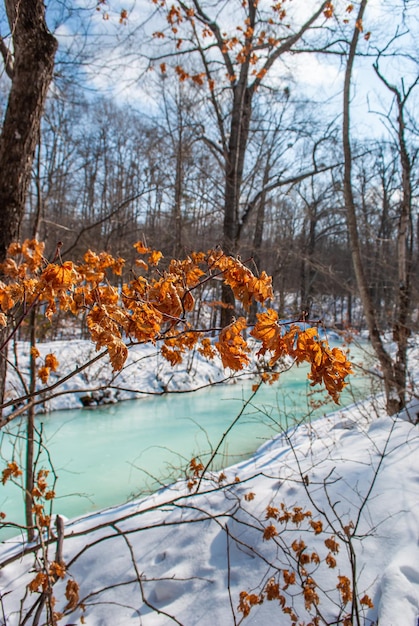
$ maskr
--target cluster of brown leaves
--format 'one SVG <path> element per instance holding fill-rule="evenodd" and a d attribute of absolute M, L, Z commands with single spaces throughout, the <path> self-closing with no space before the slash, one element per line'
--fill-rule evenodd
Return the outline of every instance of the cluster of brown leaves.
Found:
<path fill-rule="evenodd" d="M 53 353 L 50 353 L 45 356 L 44 365 L 39 368 L 37 372 L 38 376 L 45 385 L 47 383 L 51 372 L 56 372 L 58 368 L 59 363 L 56 357 Z M 40 357 L 39 351 L 35 346 L 31 350 L 32 357 L 36 359 Z"/>
<path fill-rule="evenodd" d="M 266 584 L 262 592 L 258 593 L 249 593 L 245 591 L 240 592 L 239 603 L 237 608 L 246 618 L 250 613 L 251 609 L 255 606 L 263 603 L 265 599 L 269 601 L 278 601 L 280 607 L 283 613 L 288 616 L 291 621 L 292 626 L 296 626 L 298 621 L 298 617 L 293 608 L 287 604 L 287 599 L 283 592 L 290 586 L 294 586 L 296 583 L 295 573 L 287 570 L 282 570 L 283 583 L 280 579 L 281 574 L 279 574 L 277 579 L 273 577 Z M 303 584 L 303 594 L 307 604 L 310 598 L 315 599 L 317 595 L 315 591 L 315 585 L 314 581 L 308 579 Z M 315 619 L 305 626 L 316 626 L 320 623 Z"/>
<path fill-rule="evenodd" d="M 50 515 L 46 514 L 45 509 L 45 504 L 51 501 L 55 498 L 55 494 L 54 490 L 49 488 L 47 481 L 49 471 L 45 469 L 38 470 L 38 472 L 32 492 L 33 503 L 32 512 L 34 512 L 36 524 L 39 529 L 47 529 L 50 527 L 51 519 Z"/>
<path fill-rule="evenodd" d="M 294 358 L 297 365 L 305 361 L 311 365 L 309 376 L 312 385 L 323 384 L 328 392 L 335 402 L 339 403 L 339 395 L 345 386 L 345 379 L 352 372 L 351 365 L 343 351 L 336 347 L 331 349 L 326 341 L 319 338 L 318 328 L 313 327 L 302 329 L 296 324 L 292 324 L 288 330 L 284 330 L 284 326 L 279 323 L 277 312 L 271 309 L 257 315 L 258 321 L 250 335 L 261 341 L 262 346 L 258 354 L 262 356 L 268 352 L 272 355 L 268 365 L 274 366 L 281 357 L 288 355 Z"/>
<path fill-rule="evenodd" d="M 68 575 L 66 564 L 60 560 L 54 560 L 50 561 L 48 557 L 48 543 L 43 543 L 43 557 L 41 560 L 42 566 L 33 579 L 29 582 L 28 587 L 29 592 L 41 594 L 48 596 L 49 605 L 53 608 L 56 604 L 56 599 L 53 593 L 53 587 L 58 580 L 64 580 Z M 50 536 L 51 517 L 45 513 L 45 504 L 49 502 L 55 498 L 55 493 L 49 486 L 47 480 L 50 471 L 42 469 L 38 471 L 32 491 L 33 504 L 32 511 L 34 513 L 36 525 L 40 533 L 46 533 L 46 536 Z M 62 612 L 53 611 L 53 624 L 57 624 L 64 616 L 66 612 L 71 612 L 80 607 L 83 612 L 85 607 L 80 603 L 79 596 L 79 586 L 77 582 L 71 578 L 68 578 L 65 590 L 65 595 L 67 602 Z M 81 615 L 81 623 L 84 623 L 84 617 Z"/>
<path fill-rule="evenodd" d="M 31 593 L 39 592 L 47 593 L 50 589 L 53 583 L 59 578 L 64 578 L 66 573 L 65 566 L 57 562 L 54 561 L 50 563 L 48 572 L 40 571 L 36 575 L 28 585 L 28 588 Z"/>
<path fill-rule="evenodd" d="M 263 603 L 265 599 L 269 601 L 277 600 L 284 615 L 288 615 L 292 626 L 300 625 L 305 626 L 318 626 L 320 619 L 317 614 L 317 607 L 320 602 L 319 589 L 314 576 L 316 571 L 322 563 L 322 559 L 316 551 L 309 551 L 307 544 L 303 539 L 295 539 L 290 546 L 290 553 L 295 563 L 295 569 L 278 569 L 278 574 L 270 579 L 259 593 L 242 591 L 239 598 L 238 610 L 246 617 L 254 606 Z M 270 522 L 263 528 L 263 539 L 267 541 L 272 540 L 281 533 L 272 521 L 276 521 L 285 527 L 290 523 L 299 529 L 305 520 L 307 526 L 306 531 L 319 535 L 324 532 L 322 520 L 313 520 L 311 511 L 295 506 L 289 510 L 283 502 L 277 507 L 269 504 L 266 508 L 265 519 Z M 350 579 L 343 575 L 338 575 L 336 588 L 340 596 L 340 606 L 342 611 L 347 604 L 353 600 L 353 592 Z M 310 622 L 306 623 L 301 621 L 292 607 L 287 604 L 287 589 L 292 588 L 290 595 L 292 605 L 296 595 L 300 594 L 303 598 L 306 611 L 313 616 Z M 340 547 L 334 535 L 324 538 L 324 544 L 328 551 L 327 555 L 323 558 L 323 562 L 331 569 L 336 568 L 336 558 L 332 555 L 337 555 Z M 373 603 L 367 594 L 358 600 L 361 606 L 373 609 Z M 345 618 L 345 625 L 350 626 L 349 618 Z M 354 527 L 351 521 L 347 528 Z"/>
<path fill-rule="evenodd" d="M 286 0 L 272 4 L 270 17 L 256 21 L 250 18 L 246 0 L 241 3 L 247 17 L 243 17 L 238 25 L 233 25 L 231 32 L 221 31 L 206 19 L 202 19 L 202 13 L 198 17 L 196 11 L 182 2 L 168 4 L 165 0 L 152 0 L 153 3 L 163 10 L 168 26 L 167 34 L 161 30 L 155 31 L 152 36 L 157 39 L 163 39 L 169 36 L 173 38 L 176 50 L 180 50 L 185 42 L 190 40 L 191 35 L 199 39 L 204 48 L 208 39 L 212 39 L 224 57 L 229 56 L 228 69 L 226 79 L 231 83 L 235 83 L 240 70 L 239 66 L 234 72 L 234 63 L 238 66 L 246 64 L 254 67 L 252 74 L 259 82 L 267 74 L 266 60 L 268 55 L 281 44 L 281 38 L 277 36 L 278 26 L 284 23 L 287 13 L 285 8 Z M 199 86 L 206 84 L 211 92 L 215 89 L 215 81 L 207 64 L 205 72 L 191 73 L 181 66 L 176 64 L 174 71 L 181 83 L 188 80 Z M 160 70 L 164 75 L 167 71 L 167 63 L 160 63 Z"/>
<path fill-rule="evenodd" d="M 45 513 L 45 503 L 49 502 L 55 498 L 55 494 L 54 490 L 49 488 L 47 481 L 49 471 L 44 469 L 38 471 L 31 494 L 33 499 L 33 503 L 32 512 L 34 513 L 36 523 L 39 529 L 48 529 L 51 521 L 50 516 Z M 7 466 L 2 471 L 2 480 L 3 486 L 11 478 L 18 478 L 23 473 L 19 466 L 15 461 L 7 462 Z"/>
<path fill-rule="evenodd" d="M 52 593 L 52 589 L 56 581 L 66 577 L 67 573 L 65 564 L 53 561 L 49 565 L 47 569 L 39 571 L 28 585 L 28 590 L 32 593 L 36 593 L 48 595 L 50 605 L 55 607 L 56 599 Z M 62 612 L 54 612 L 53 617 L 53 623 L 56 624 L 62 619 L 67 612 L 71 612 L 78 608 L 84 611 L 85 609 L 84 605 L 80 603 L 79 592 L 79 584 L 74 580 L 70 578 L 67 581 L 64 593 L 67 603 L 64 607 Z M 86 623 L 82 614 L 80 620 L 81 624 Z"/>
<path fill-rule="evenodd" d="M 106 21 L 110 19 L 110 15 L 107 6 L 107 0 L 96 0 L 96 10 L 101 14 L 103 19 Z M 125 9 L 121 9 L 119 12 L 119 24 L 126 25 L 128 20 L 128 11 Z"/>
<path fill-rule="evenodd" d="M 196 347 L 201 354 L 212 360 L 218 352 L 224 367 L 237 371 L 248 365 L 250 349 L 245 336 L 247 325 L 245 318 L 241 317 L 222 330 L 214 346 L 204 334 L 206 329 L 191 329 L 188 317 L 195 307 L 194 291 L 213 278 L 224 281 L 232 290 L 236 299 L 244 310 L 248 310 L 252 302 L 263 304 L 273 298 L 272 280 L 264 271 L 256 275 L 238 259 L 224 254 L 221 250 L 211 250 L 206 253 L 192 253 L 184 259 L 173 259 L 162 266 L 163 256 L 160 251 L 151 249 L 141 240 L 133 246 L 138 254 L 135 276 L 118 288 L 112 285 L 113 277 L 122 277 L 125 261 L 104 252 L 99 254 L 88 250 L 79 264 L 70 261 L 48 262 L 44 257 L 44 244 L 35 240 L 27 240 L 21 244 L 15 243 L 10 246 L 7 258 L 0 268 L 5 280 L 0 283 L 0 325 L 6 326 L 10 317 L 23 319 L 34 306 L 39 306 L 49 320 L 59 311 L 85 316 L 88 330 L 97 350 L 106 348 L 114 370 L 119 371 L 127 360 L 129 343 L 162 342 L 161 353 L 172 365 L 182 362 L 184 353 Z M 270 366 L 274 366 L 283 355 L 291 355 L 297 364 L 306 361 L 312 366 L 309 376 L 313 384 L 323 384 L 336 403 L 351 369 L 344 353 L 336 348 L 330 349 L 326 341 L 319 340 L 317 328 L 301 328 L 296 323 L 288 330 L 284 330 L 274 309 L 258 314 L 258 322 L 250 334 L 262 344 L 259 354 L 271 353 Z M 58 362 L 54 354 L 48 354 L 38 369 L 38 377 L 46 384 L 51 373 L 57 370 Z M 264 380 L 271 383 L 279 377 L 277 372 L 264 374 Z M 31 356 L 36 359 L 41 356 L 35 347 Z"/>
<path fill-rule="evenodd" d="M 206 40 L 213 39 L 212 46 L 218 46 L 228 69 L 224 77 L 233 85 L 236 81 L 242 65 L 254 66 L 250 74 L 256 78 L 256 83 L 260 82 L 268 72 L 270 55 L 283 41 L 278 35 L 278 27 L 285 25 L 289 29 L 291 24 L 285 24 L 287 0 L 271 4 L 269 16 L 250 17 L 247 0 L 243 0 L 242 5 L 245 15 L 236 25 L 232 24 L 231 32 L 221 31 L 215 25 L 182 2 L 169 3 L 165 0 L 152 0 L 162 11 L 166 19 L 168 32 L 160 30 L 153 33 L 155 39 L 164 39 L 168 36 L 173 37 L 176 50 L 182 49 L 185 41 L 190 41 L 191 36 L 200 40 L 199 47 L 205 48 L 208 44 Z M 181 82 L 189 81 L 198 86 L 207 85 L 210 91 L 214 91 L 216 81 L 207 63 L 204 72 L 191 72 L 177 64 L 174 68 L 174 73 Z M 326 20 L 338 19 L 336 8 L 332 1 L 327 1 L 324 6 L 323 15 Z M 346 7 L 343 19 L 343 24 L 350 24 L 348 17 L 355 7 L 350 2 Z M 161 74 L 167 74 L 167 65 L 164 61 L 160 66 Z M 363 33 L 363 23 L 359 19 L 354 25 Z M 371 37 L 369 32 L 364 35 L 365 41 Z"/>
<path fill-rule="evenodd" d="M 238 610 L 242 613 L 244 617 L 248 616 L 250 612 L 252 607 L 263 602 L 263 598 L 262 594 L 248 593 L 243 590 L 240 594 L 240 602 L 239 600 Z"/>
<path fill-rule="evenodd" d="M 202 463 L 196 458 L 192 458 L 189 464 L 188 472 L 189 476 L 187 486 L 190 492 L 198 482 L 202 474 L 204 467 Z M 224 479 L 221 479 L 221 483 L 222 481 Z"/>
<path fill-rule="evenodd" d="M 7 465 L 5 469 L 3 469 L 2 474 L 2 484 L 4 485 L 11 477 L 16 478 L 17 478 L 22 475 L 22 471 L 16 462 L 12 461 L 7 463 Z"/>

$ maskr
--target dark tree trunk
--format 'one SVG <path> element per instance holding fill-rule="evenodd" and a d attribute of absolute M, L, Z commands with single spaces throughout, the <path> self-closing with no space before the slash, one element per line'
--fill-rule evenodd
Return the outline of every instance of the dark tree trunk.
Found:
<path fill-rule="evenodd" d="M 182 222 L 182 212 L 181 208 L 183 191 L 183 142 L 182 131 L 180 128 L 179 135 L 179 143 L 176 155 L 176 165 L 175 184 L 174 195 L 173 218 L 173 232 L 174 236 L 173 253 L 174 258 L 179 258 L 183 251 Z"/>
<path fill-rule="evenodd" d="M 20 224 L 23 215 L 34 153 L 39 134 L 40 122 L 49 86 L 52 78 L 57 41 L 48 31 L 45 21 L 45 8 L 42 0 L 6 0 L 6 8 L 11 30 L 13 34 L 14 60 L 11 75 L 12 81 L 0 141 L 0 261 L 4 260 L 8 245 L 18 237 Z"/>
<path fill-rule="evenodd" d="M 246 150 L 250 125 L 252 106 L 252 90 L 239 84 L 234 91 L 234 101 L 233 105 L 228 153 L 226 158 L 225 177 L 224 204 L 223 247 L 225 254 L 237 254 L 238 250 L 239 219 L 240 213 L 240 196 L 242 188 L 243 174 Z M 222 292 L 223 307 L 221 313 L 221 325 L 226 326 L 232 322 L 234 315 L 234 296 L 229 286 L 223 285 Z"/>
<path fill-rule="evenodd" d="M 49 85 L 52 79 L 57 41 L 48 30 L 45 20 L 45 8 L 42 0 L 6 0 L 5 5 L 13 41 L 13 64 L 7 56 L 6 70 L 11 79 L 11 85 L 0 140 L 0 263 L 4 260 L 8 247 L 19 235 L 20 224 L 23 216 L 34 154 L 39 135 L 40 123 Z M 6 354 L 4 350 L 0 357 L 0 399 L 3 399 L 6 373 Z M 7 331 L 0 333 L 0 344 L 2 344 Z"/>
<path fill-rule="evenodd" d="M 257 211 L 255 227 L 252 245 L 253 250 L 252 251 L 253 261 L 257 269 L 260 270 L 263 241 L 263 234 L 265 222 L 265 217 L 266 199 L 267 193 L 266 189 L 269 179 L 269 175 L 271 167 L 269 159 L 268 158 L 264 172 L 262 192 L 260 198 Z M 257 319 L 256 317 L 257 311 L 257 302 L 253 300 L 249 312 L 249 324 L 255 324 Z"/>
<path fill-rule="evenodd" d="M 310 318 L 313 299 L 313 291 L 316 274 L 314 267 L 314 255 L 316 247 L 316 230 L 318 219 L 317 203 L 308 204 L 308 214 L 307 218 L 308 226 L 308 232 L 307 237 L 303 231 L 303 242 L 302 249 L 303 253 L 301 261 L 300 282 L 301 280 L 300 290 L 301 296 L 301 314 L 305 320 Z"/>
<path fill-rule="evenodd" d="M 233 104 L 229 146 L 226 162 L 224 202 L 224 248 L 227 253 L 237 253 L 240 207 L 240 195 L 242 187 L 244 164 L 250 125 L 252 106 L 252 90 L 239 85 L 234 92 L 234 100 Z"/>

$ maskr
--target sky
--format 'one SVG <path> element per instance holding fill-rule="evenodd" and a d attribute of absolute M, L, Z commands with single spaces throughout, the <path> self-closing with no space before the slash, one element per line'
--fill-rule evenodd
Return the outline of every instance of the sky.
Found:
<path fill-rule="evenodd" d="M 148 71 L 148 54 L 151 42 L 156 53 L 156 42 L 151 33 L 163 28 L 162 19 L 156 17 L 154 4 L 149 0 L 114 0 L 104 4 L 101 11 L 97 11 L 94 0 L 79 0 L 74 3 L 65 3 L 54 0 L 47 7 L 48 21 L 60 43 L 57 59 L 57 74 L 80 86 L 87 97 L 93 97 L 98 94 L 114 99 L 117 103 L 130 106 L 149 116 L 157 116 L 161 114 L 155 79 L 160 61 L 156 62 L 155 71 Z M 360 39 L 359 47 L 360 55 L 354 69 L 352 89 L 352 135 L 359 139 L 395 136 L 390 126 L 396 119 L 393 94 L 382 84 L 371 66 L 381 51 L 380 68 L 388 80 L 400 90 L 407 90 L 418 76 L 419 40 L 418 0 L 369 0 L 364 19 L 364 33 L 371 33 L 369 40 Z M 306 98 L 316 101 L 324 121 L 341 116 L 344 72 L 343 58 L 338 55 L 319 55 L 303 54 L 294 56 L 272 68 L 267 83 L 269 87 L 276 83 L 282 88 L 290 86 L 292 97 L 299 101 Z M 339 23 L 330 23 L 342 37 L 350 37 L 350 26 L 343 26 L 345 2 L 335 2 L 341 13 Z M 294 11 L 296 20 L 306 17 L 307 3 L 295 0 L 288 3 L 288 12 Z M 417 87 L 410 96 L 409 110 L 413 116 L 419 104 L 419 91 Z M 0 5 L 0 33 L 5 34 L 8 28 L 5 22 L 4 9 Z M 128 16 L 126 23 L 119 23 L 121 9 L 127 10 Z M 158 40 L 157 54 L 163 50 L 163 40 Z M 342 47 L 338 44 L 334 50 L 342 52 Z M 3 71 L 2 82 L 7 81 Z"/>
<path fill-rule="evenodd" d="M 127 3 L 120 0 L 108 3 L 101 12 L 91 11 L 91 5 L 84 0 L 79 0 L 79 6 L 83 7 L 85 17 L 90 15 L 88 31 L 87 47 L 91 46 L 95 61 L 90 68 L 86 68 L 89 86 L 150 114 L 158 114 L 158 105 L 153 94 L 153 73 L 147 72 L 149 43 L 153 45 L 155 54 L 163 53 L 166 40 L 153 40 L 152 33 L 164 29 L 164 20 L 155 15 L 155 5 L 146 0 Z M 360 138 L 372 133 L 379 135 L 385 132 L 382 115 L 388 113 L 391 107 L 392 96 L 379 80 L 372 67 L 378 52 L 382 53 L 380 67 L 391 83 L 402 89 L 401 78 L 405 81 L 406 88 L 414 81 L 418 73 L 418 40 L 419 28 L 417 0 L 369 0 L 363 22 L 364 33 L 371 33 L 368 41 L 361 37 L 359 44 L 360 57 L 355 65 L 352 91 L 353 133 Z M 281 62 L 271 69 L 267 83 L 270 87 L 277 82 L 280 86 L 291 85 L 292 94 L 299 98 L 303 95 L 323 103 L 323 110 L 331 115 L 340 113 L 344 71 L 344 62 L 342 56 L 302 54 L 287 58 L 285 65 Z M 339 38 L 350 38 L 353 24 L 344 25 L 342 20 L 349 16 L 353 21 L 356 9 L 349 15 L 344 12 L 347 3 L 335 2 L 340 21 L 323 21 L 325 26 L 334 28 Z M 291 22 L 300 23 L 308 16 L 307 3 L 294 1 L 285 4 Z M 57 30 L 57 34 L 64 44 L 71 36 L 72 19 Z M 127 9 L 128 17 L 126 24 L 120 24 L 118 17 L 121 9 Z M 218 19 L 222 24 L 231 19 L 230 14 Z M 342 46 L 338 42 L 333 48 L 335 52 L 342 52 Z M 418 97 L 416 93 L 411 98 L 413 111 Z M 109 14 L 109 19 L 103 20 L 103 13 Z M 159 60 L 155 65 L 158 71 Z M 224 8 L 231 6 L 227 2 Z"/>

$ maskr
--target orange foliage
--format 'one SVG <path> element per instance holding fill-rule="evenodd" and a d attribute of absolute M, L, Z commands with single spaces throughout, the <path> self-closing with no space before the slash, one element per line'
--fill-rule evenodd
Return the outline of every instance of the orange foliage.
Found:
<path fill-rule="evenodd" d="M 38 572 L 33 580 L 29 583 L 28 588 L 31 593 L 36 592 L 41 592 L 39 591 L 47 592 L 49 585 L 49 579 L 47 574 L 43 572 Z"/>
<path fill-rule="evenodd" d="M 263 535 L 263 539 L 265 540 L 269 540 L 273 538 L 278 535 L 278 531 L 277 530 L 273 524 L 269 524 L 264 530 Z"/>
<path fill-rule="evenodd" d="M 273 299 L 272 280 L 264 271 L 257 276 L 239 259 L 225 255 L 220 249 L 192 253 L 184 259 L 165 261 L 161 252 L 148 247 L 143 240 L 133 245 L 138 254 L 137 267 L 139 274 L 117 288 L 111 285 L 112 276 L 122 276 L 125 260 L 103 252 L 86 251 L 81 263 L 57 260 L 48 263 L 43 256 L 44 245 L 36 240 L 27 240 L 21 244 L 15 243 L 9 247 L 7 258 L 0 268 L 5 280 L 0 283 L 0 324 L 5 325 L 10 314 L 22 311 L 22 320 L 33 305 L 42 305 L 48 320 L 59 310 L 85 316 L 87 327 L 97 350 L 106 349 L 114 371 L 120 371 L 128 357 L 128 344 L 132 342 L 162 342 L 161 354 L 173 365 L 181 361 L 184 353 L 191 350 L 199 342 L 198 351 L 207 358 L 214 358 L 217 351 L 224 367 L 239 371 L 249 364 L 250 349 L 244 334 L 248 326 L 243 316 L 222 330 L 213 345 L 208 338 L 202 338 L 202 330 L 192 331 L 186 317 L 195 307 L 194 290 L 213 278 L 221 280 L 231 288 L 236 299 L 246 311 L 254 301 L 262 305 Z M 337 348 L 330 349 L 326 341 L 320 340 L 317 328 L 303 328 L 294 323 L 287 329 L 281 324 L 275 309 L 269 308 L 257 314 L 257 322 L 250 334 L 262 344 L 257 355 L 270 354 L 269 366 L 274 366 L 283 355 L 290 355 L 296 363 L 307 362 L 312 366 L 309 376 L 312 385 L 323 384 L 336 403 L 351 369 L 344 353 Z M 47 384 L 50 374 L 57 370 L 58 362 L 54 354 L 48 354 L 36 373 L 43 383 Z M 278 372 L 264 372 L 262 378 L 263 382 L 274 382 L 278 377 Z M 293 514 L 295 523 L 301 513 L 295 509 Z M 181 16 L 175 12 L 171 18 L 176 22 Z M 39 358 L 39 351 L 34 351 L 33 358 Z M 156 270 L 163 263 L 164 268 Z"/>
<path fill-rule="evenodd" d="M 323 563 L 330 568 L 335 568 L 337 564 L 332 552 L 338 554 L 339 546 L 334 536 L 330 536 L 323 542 L 330 551 L 324 559 L 317 551 L 309 552 L 307 544 L 301 539 L 294 539 L 290 546 L 295 564 L 293 569 L 277 569 L 278 573 L 283 575 L 283 583 L 278 576 L 270 578 L 259 593 L 241 591 L 238 609 L 244 617 L 248 616 L 254 605 L 262 603 L 265 599 L 269 601 L 278 600 L 282 612 L 289 617 L 292 626 L 299 624 L 309 626 L 318 626 L 322 620 L 318 606 L 321 602 L 320 593 L 329 598 L 330 591 L 325 592 L 318 584 L 314 577 L 318 569 Z M 305 530 L 319 536 L 323 531 L 323 522 L 312 520 L 312 513 L 296 505 L 289 509 L 282 501 L 278 507 L 271 504 L 266 507 L 265 519 L 274 520 L 286 524 L 294 524 L 298 529 L 305 520 Z M 345 605 L 353 601 L 353 593 L 350 578 L 339 574 L 337 578 L 336 591 L 340 597 L 337 604 L 343 612 Z M 293 607 L 296 596 L 301 596 L 304 602 L 305 609 L 311 617 L 311 622 L 301 621 Z M 271 540 L 279 534 L 272 522 L 265 527 L 263 534 L 264 540 Z M 374 606 L 369 596 L 365 594 L 358 600 L 360 607 L 373 608 Z M 348 614 L 342 621 L 343 626 L 351 626 L 352 622 Z M 351 521 L 347 526 L 348 534 L 353 526 Z M 286 603 L 290 601 L 291 606 Z"/>
<path fill-rule="evenodd" d="M 290 585 L 295 585 L 296 581 L 296 577 L 295 572 L 289 572 L 289 570 L 283 570 L 284 584 L 285 582 L 284 587 L 283 587 L 285 591 Z"/>
<path fill-rule="evenodd" d="M 54 578 L 64 578 L 66 573 L 66 569 L 64 564 L 53 561 L 50 565 L 50 575 Z"/>
<path fill-rule="evenodd" d="M 277 519 L 278 519 L 279 510 L 277 508 L 270 505 L 266 508 L 266 519 L 272 519 L 270 518 Z"/>
<path fill-rule="evenodd" d="M 76 581 L 70 579 L 67 582 L 65 596 L 68 602 L 64 610 L 65 611 L 69 610 L 73 610 L 77 607 L 79 600 L 79 586 Z"/>
<path fill-rule="evenodd" d="M 360 604 L 369 608 L 374 608 L 374 605 L 372 601 L 369 597 L 369 596 L 365 594 L 360 600 Z"/>
<path fill-rule="evenodd" d="M 266 585 L 264 590 L 266 594 L 268 602 L 269 601 L 270 601 L 281 598 L 280 597 L 280 587 L 278 583 L 273 579 L 270 579 Z"/>
<path fill-rule="evenodd" d="M 330 19 L 333 16 L 334 12 L 334 7 L 332 2 L 327 2 L 325 8 L 324 13 L 324 17 L 325 15 L 326 19 Z"/>
<path fill-rule="evenodd" d="M 238 610 L 243 613 L 244 617 L 248 616 L 252 607 L 258 604 L 261 604 L 263 600 L 260 595 L 254 594 L 250 594 L 244 591 L 240 592 L 240 601 L 238 606 Z"/>
<path fill-rule="evenodd" d="M 310 524 L 314 531 L 314 534 L 317 535 L 321 533 L 323 529 L 323 525 L 321 521 L 316 521 L 312 520 L 311 519 Z"/>
<path fill-rule="evenodd" d="M 305 602 L 305 607 L 309 612 L 314 604 L 316 606 L 319 602 L 319 596 L 315 590 L 316 584 L 312 578 L 309 576 L 303 584 L 303 595 Z"/>
<path fill-rule="evenodd" d="M 325 561 L 329 568 L 333 569 L 335 568 L 337 564 L 336 560 L 331 553 L 330 553 L 326 556 Z"/>
<path fill-rule="evenodd" d="M 193 487 L 197 484 L 200 477 L 204 469 L 203 465 L 200 461 L 193 457 L 189 464 L 189 470 L 190 476 L 189 480 L 187 484 L 189 491 L 192 491 Z"/>
<path fill-rule="evenodd" d="M 56 372 L 58 368 L 59 364 L 58 360 L 54 354 L 47 354 L 45 358 L 45 365 L 44 365 L 38 369 L 38 376 L 45 385 L 48 381 L 49 376 L 51 372 Z M 33 353 L 35 359 L 39 356 L 39 351 L 35 348 L 33 348 Z"/>
<path fill-rule="evenodd" d="M 342 576 L 338 576 L 339 583 L 337 584 L 337 588 L 340 592 L 342 599 L 343 603 L 345 604 L 351 601 L 353 596 L 352 593 L 350 580 L 346 576 Z"/>
<path fill-rule="evenodd" d="M 32 358 L 36 360 L 36 359 L 40 357 L 40 353 L 38 349 L 34 346 L 33 346 L 30 351 Z"/>
<path fill-rule="evenodd" d="M 302 540 L 294 540 L 291 545 L 292 550 L 297 554 L 298 558 L 306 548 L 307 547 L 304 541 Z"/>
<path fill-rule="evenodd" d="M 339 545 L 336 541 L 334 537 L 330 537 L 332 538 L 329 538 L 324 541 L 325 545 L 332 553 L 337 554 L 339 551 Z"/>
<path fill-rule="evenodd" d="M 4 485 L 10 477 L 12 477 L 16 478 L 22 475 L 22 472 L 16 462 L 9 462 L 6 467 L 2 472 L 2 484 Z"/>
<path fill-rule="evenodd" d="M 241 334 L 247 325 L 244 317 L 239 319 L 223 329 L 220 333 L 218 342 L 215 345 L 220 355 L 222 361 L 223 367 L 236 371 L 240 370 L 249 363 L 249 359 L 248 355 L 250 349 Z"/>
<path fill-rule="evenodd" d="M 277 313 L 272 308 L 257 315 L 258 322 L 250 334 L 261 342 L 262 346 L 258 354 L 263 356 L 267 351 L 272 354 L 269 364 L 273 366 L 281 357 L 287 354 L 294 358 L 297 364 L 307 362 L 311 364 L 311 370 L 308 376 L 312 385 L 323 383 L 332 399 L 338 404 L 340 393 L 345 386 L 345 378 L 352 372 L 351 365 L 343 351 L 338 348 L 330 349 L 326 341 L 319 339 L 317 328 L 312 327 L 302 330 L 297 325 L 293 324 L 287 332 L 283 332 L 279 323 Z"/>
<path fill-rule="evenodd" d="M 308 517 L 311 517 L 311 513 L 310 511 L 304 512 L 302 508 L 303 507 L 297 507 L 297 506 L 293 508 L 293 512 L 291 517 L 291 521 L 296 525 L 299 526 L 304 519 Z"/>
<path fill-rule="evenodd" d="M 198 348 L 198 352 L 203 356 L 209 359 L 213 359 L 215 357 L 216 353 L 214 349 L 212 347 L 210 339 L 208 337 L 204 337 L 201 341 L 201 342 Z"/>

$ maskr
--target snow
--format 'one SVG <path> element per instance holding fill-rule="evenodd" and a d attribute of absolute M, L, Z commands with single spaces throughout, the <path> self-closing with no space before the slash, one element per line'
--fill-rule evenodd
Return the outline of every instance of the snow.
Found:
<path fill-rule="evenodd" d="M 66 615 L 59 624 L 85 623 L 91 626 L 113 626 L 182 624 L 186 626 L 227 626 L 240 623 L 243 615 L 237 609 L 242 591 L 258 594 L 273 576 L 284 587 L 283 570 L 298 571 L 295 554 L 291 547 L 294 540 L 305 540 L 307 554 L 318 553 L 321 564 L 313 562 L 305 566 L 315 581 L 323 623 L 342 623 L 351 603 L 342 610 L 337 576 L 355 577 L 358 599 L 368 594 L 375 608 L 360 605 L 359 624 L 386 626 L 417 626 L 419 615 L 419 506 L 419 441 L 417 424 L 418 401 L 413 399 L 407 410 L 392 418 L 387 416 L 378 396 L 280 434 L 265 444 L 248 460 L 226 469 L 222 481 L 219 473 L 198 480 L 190 492 L 184 480 L 141 500 L 65 522 L 63 557 L 67 565 L 67 576 L 55 584 L 56 611 L 64 610 L 64 589 L 69 578 L 76 580 L 84 607 Z M 1 545 L 1 594 L 6 626 L 21 624 L 21 598 L 24 612 L 37 602 L 38 593 L 25 593 L 26 585 L 34 578 L 33 555 L 22 553 L 25 546 L 15 539 Z M 210 366 L 196 360 L 191 366 L 191 378 L 184 369 L 177 381 L 161 361 L 146 361 L 147 368 L 128 367 L 116 384 L 127 389 L 161 390 L 163 385 L 200 386 L 223 375 L 217 364 Z M 79 399 L 93 379 L 99 387 L 111 374 L 100 361 L 93 371 L 65 383 L 77 393 L 57 397 L 48 405 L 53 408 L 81 405 Z M 243 623 L 248 625 L 291 624 L 277 600 L 254 605 Z M 301 585 L 295 584 L 282 591 L 287 603 L 306 625 L 312 618 L 306 611 Z M 292 512 L 294 506 L 313 513 L 298 525 L 266 518 L 267 506 L 282 508 Z M 340 545 L 335 569 L 327 566 L 325 540 L 334 538 Z M 62 362 L 70 358 L 69 341 L 56 350 Z M 410 354 L 411 376 L 417 375 L 417 349 Z M 264 539 L 264 529 L 271 523 L 279 533 L 271 539 Z M 113 391 L 113 401 L 132 396 L 133 391 Z M 309 520 L 322 521 L 323 531 L 315 535 Z M 79 359 L 85 359 L 87 344 L 79 343 Z M 54 560 L 55 544 L 50 544 L 49 559 Z M 133 363 L 145 353 L 136 352 L 130 357 Z M 26 356 L 21 345 L 22 365 Z"/>
<path fill-rule="evenodd" d="M 87 395 L 93 396 L 100 403 L 109 403 L 136 398 L 143 394 L 159 394 L 170 391 L 197 389 L 215 382 L 222 382 L 228 378 L 222 367 L 220 359 L 216 357 L 213 362 L 209 362 L 197 352 L 185 356 L 184 363 L 174 368 L 159 354 L 159 350 L 150 343 L 130 347 L 128 358 L 121 372 L 113 373 L 107 357 L 98 360 L 85 369 L 73 373 L 76 369 L 95 359 L 99 355 L 91 341 L 85 340 L 59 341 L 37 344 L 40 354 L 39 367 L 48 353 L 53 352 L 59 360 L 58 372 L 52 372 L 48 384 L 53 384 L 71 371 L 73 375 L 58 387 L 55 393 L 48 393 L 49 399 L 38 406 L 39 411 L 49 411 L 82 407 L 81 398 Z M 8 371 L 8 390 L 5 401 L 25 394 L 20 375 L 28 379 L 29 367 L 29 343 L 17 342 L 14 367 Z M 41 391 L 46 388 L 38 381 L 37 389 Z"/>

